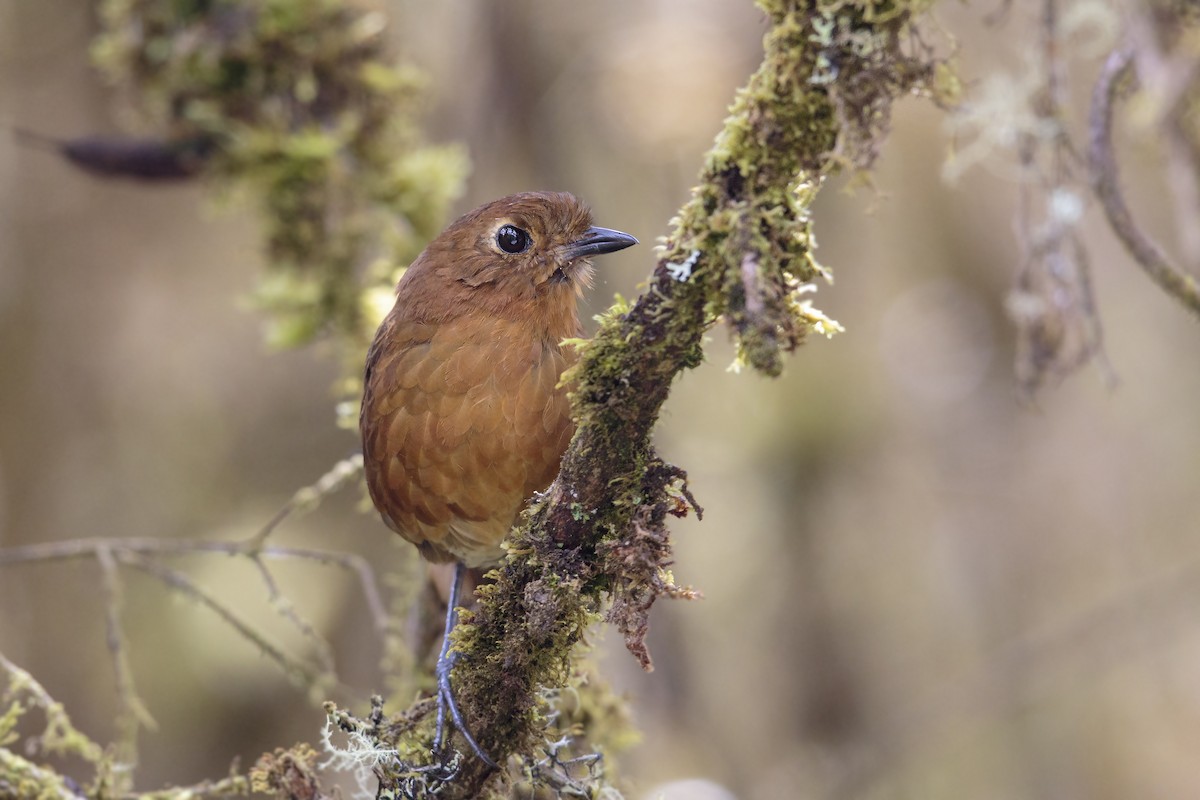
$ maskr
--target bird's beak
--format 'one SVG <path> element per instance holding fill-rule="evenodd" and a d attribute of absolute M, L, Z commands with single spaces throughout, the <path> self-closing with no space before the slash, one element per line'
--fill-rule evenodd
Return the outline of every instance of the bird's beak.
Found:
<path fill-rule="evenodd" d="M 571 260 L 618 251 L 637 244 L 638 240 L 630 235 L 619 231 L 601 227 L 594 226 L 589 228 L 581 238 L 568 244 L 565 249 L 566 257 Z"/>

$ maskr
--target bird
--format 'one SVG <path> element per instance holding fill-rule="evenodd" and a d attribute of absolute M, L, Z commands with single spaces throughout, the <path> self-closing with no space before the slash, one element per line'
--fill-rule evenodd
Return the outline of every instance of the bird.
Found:
<path fill-rule="evenodd" d="M 458 218 L 426 246 L 398 281 L 394 306 L 382 321 L 367 352 L 360 417 L 364 471 L 369 493 L 385 524 L 417 548 L 428 562 L 454 565 L 441 650 L 437 663 L 438 713 L 434 752 L 441 751 L 447 714 L 477 756 L 492 768 L 499 768 L 472 737 L 455 703 L 450 678 L 455 657 L 448 651 L 465 571 L 495 565 L 503 559 L 502 543 L 529 499 L 552 483 L 574 429 L 563 373 L 576 362 L 576 350 L 563 342 L 583 335 L 576 302 L 594 278 L 590 258 L 636 245 L 636 237 L 594 224 L 589 206 L 567 192 L 523 192 L 491 201 Z"/>

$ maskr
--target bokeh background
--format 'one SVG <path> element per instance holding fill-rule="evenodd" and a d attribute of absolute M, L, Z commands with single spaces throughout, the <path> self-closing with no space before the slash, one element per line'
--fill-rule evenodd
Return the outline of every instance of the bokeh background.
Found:
<path fill-rule="evenodd" d="M 1084 226 L 1116 389 L 1092 367 L 1022 404 L 1013 380 L 1014 341 L 1003 307 L 1019 257 L 1012 230 L 1016 188 L 998 160 L 948 184 L 941 176 L 950 143 L 943 112 L 915 98 L 899 104 L 872 189 L 849 193 L 833 181 L 815 210 L 820 259 L 837 277 L 815 299 L 847 332 L 803 347 L 777 381 L 727 370 L 734 357 L 724 328 L 712 330 L 708 363 L 677 382 L 658 430 L 661 451 L 687 470 L 706 517 L 675 524 L 676 579 L 703 590 L 703 601 L 657 605 L 650 640 L 657 671 L 643 675 L 612 633 L 595 635 L 605 673 L 628 695 L 644 740 L 619 759 L 634 798 L 672 781 L 697 780 L 669 797 L 814 798 L 1186 797 L 1200 793 L 1200 486 L 1200 328 L 1132 266 L 1092 208 Z M 335 362 L 320 349 L 270 353 L 245 302 L 262 259 L 252 209 L 219 209 L 201 185 L 150 187 L 95 179 L 0 132 L 0 545 L 85 537 L 246 536 L 262 525 L 287 498 L 357 446 L 334 422 Z M 605 3 L 385 2 L 397 50 L 429 73 L 428 137 L 467 144 L 475 167 L 458 211 L 514 189 L 569 189 L 591 201 L 599 223 L 634 232 L 645 245 L 604 259 L 588 306 L 598 313 L 616 292 L 630 297 L 654 262 L 650 245 L 687 194 L 734 90 L 757 64 L 764 19 L 748 0 L 615 0 Z M 320 716 L 265 658 L 208 613 L 140 575 L 127 575 L 125 616 L 135 677 L 160 730 L 142 737 L 141 789 L 223 775 L 231 760 L 316 737 Z M 11 567 L 0 572 L 0 653 L 33 671 L 93 737 L 111 738 L 116 705 L 94 562 Z M 129 130 L 87 62 L 94 19 L 73 0 L 0 3 L 0 124 L 66 136 Z M 328 567 L 280 566 L 284 588 L 333 641 L 342 678 L 364 696 L 379 686 L 379 648 L 355 585 Z M 939 18 L 956 39 L 967 87 L 1023 65 L 1035 8 L 1017 3 L 997 26 L 981 21 L 989 9 L 945 3 Z M 279 541 L 355 551 L 385 565 L 408 557 L 353 489 L 281 529 Z M 179 565 L 287 643 L 251 568 L 219 557 L 196 557 Z M 1170 244 L 1161 156 L 1151 140 L 1120 142 L 1136 215 Z M 1073 62 L 1075 135 L 1096 62 Z"/>

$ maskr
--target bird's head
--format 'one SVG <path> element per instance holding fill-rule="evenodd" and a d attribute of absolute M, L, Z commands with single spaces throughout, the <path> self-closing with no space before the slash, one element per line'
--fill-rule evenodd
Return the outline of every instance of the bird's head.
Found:
<path fill-rule="evenodd" d="M 637 243 L 635 238 L 619 231 L 593 226 L 590 208 L 569 193 L 531 192 L 511 195 L 485 204 L 455 221 L 432 242 L 409 269 L 397 290 L 403 303 L 405 291 L 415 292 L 428 311 L 444 319 L 475 309 L 506 316 L 535 315 L 568 308 L 573 316 L 575 296 L 591 283 L 593 272 L 589 257 L 620 250 Z"/>

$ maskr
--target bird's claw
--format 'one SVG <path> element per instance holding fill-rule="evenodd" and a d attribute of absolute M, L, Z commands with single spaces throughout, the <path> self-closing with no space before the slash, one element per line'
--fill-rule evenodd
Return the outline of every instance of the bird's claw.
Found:
<path fill-rule="evenodd" d="M 448 711 L 451 725 L 459 731 L 476 756 L 490 768 L 498 770 L 500 766 L 483 750 L 467 727 L 453 694 L 450 675 L 457 657 L 456 652 L 439 659 L 436 669 L 438 689 L 438 708 L 437 731 L 433 747 L 434 754 L 440 754 L 444 743 L 448 743 L 446 732 L 446 719 Z"/>
<path fill-rule="evenodd" d="M 446 732 L 448 711 L 452 725 L 458 729 L 476 756 L 492 769 L 500 770 L 499 764 L 487 755 L 471 733 L 465 722 L 454 697 L 451 682 L 451 675 L 454 665 L 458 658 L 458 652 L 450 652 L 450 635 L 457 621 L 457 601 L 465 569 L 460 562 L 456 567 L 451 587 L 448 605 L 443 643 L 435 669 L 437 684 L 438 705 L 437 726 L 433 749 L 433 753 L 440 758 L 443 754 L 443 746 L 448 744 L 449 737 Z"/>

